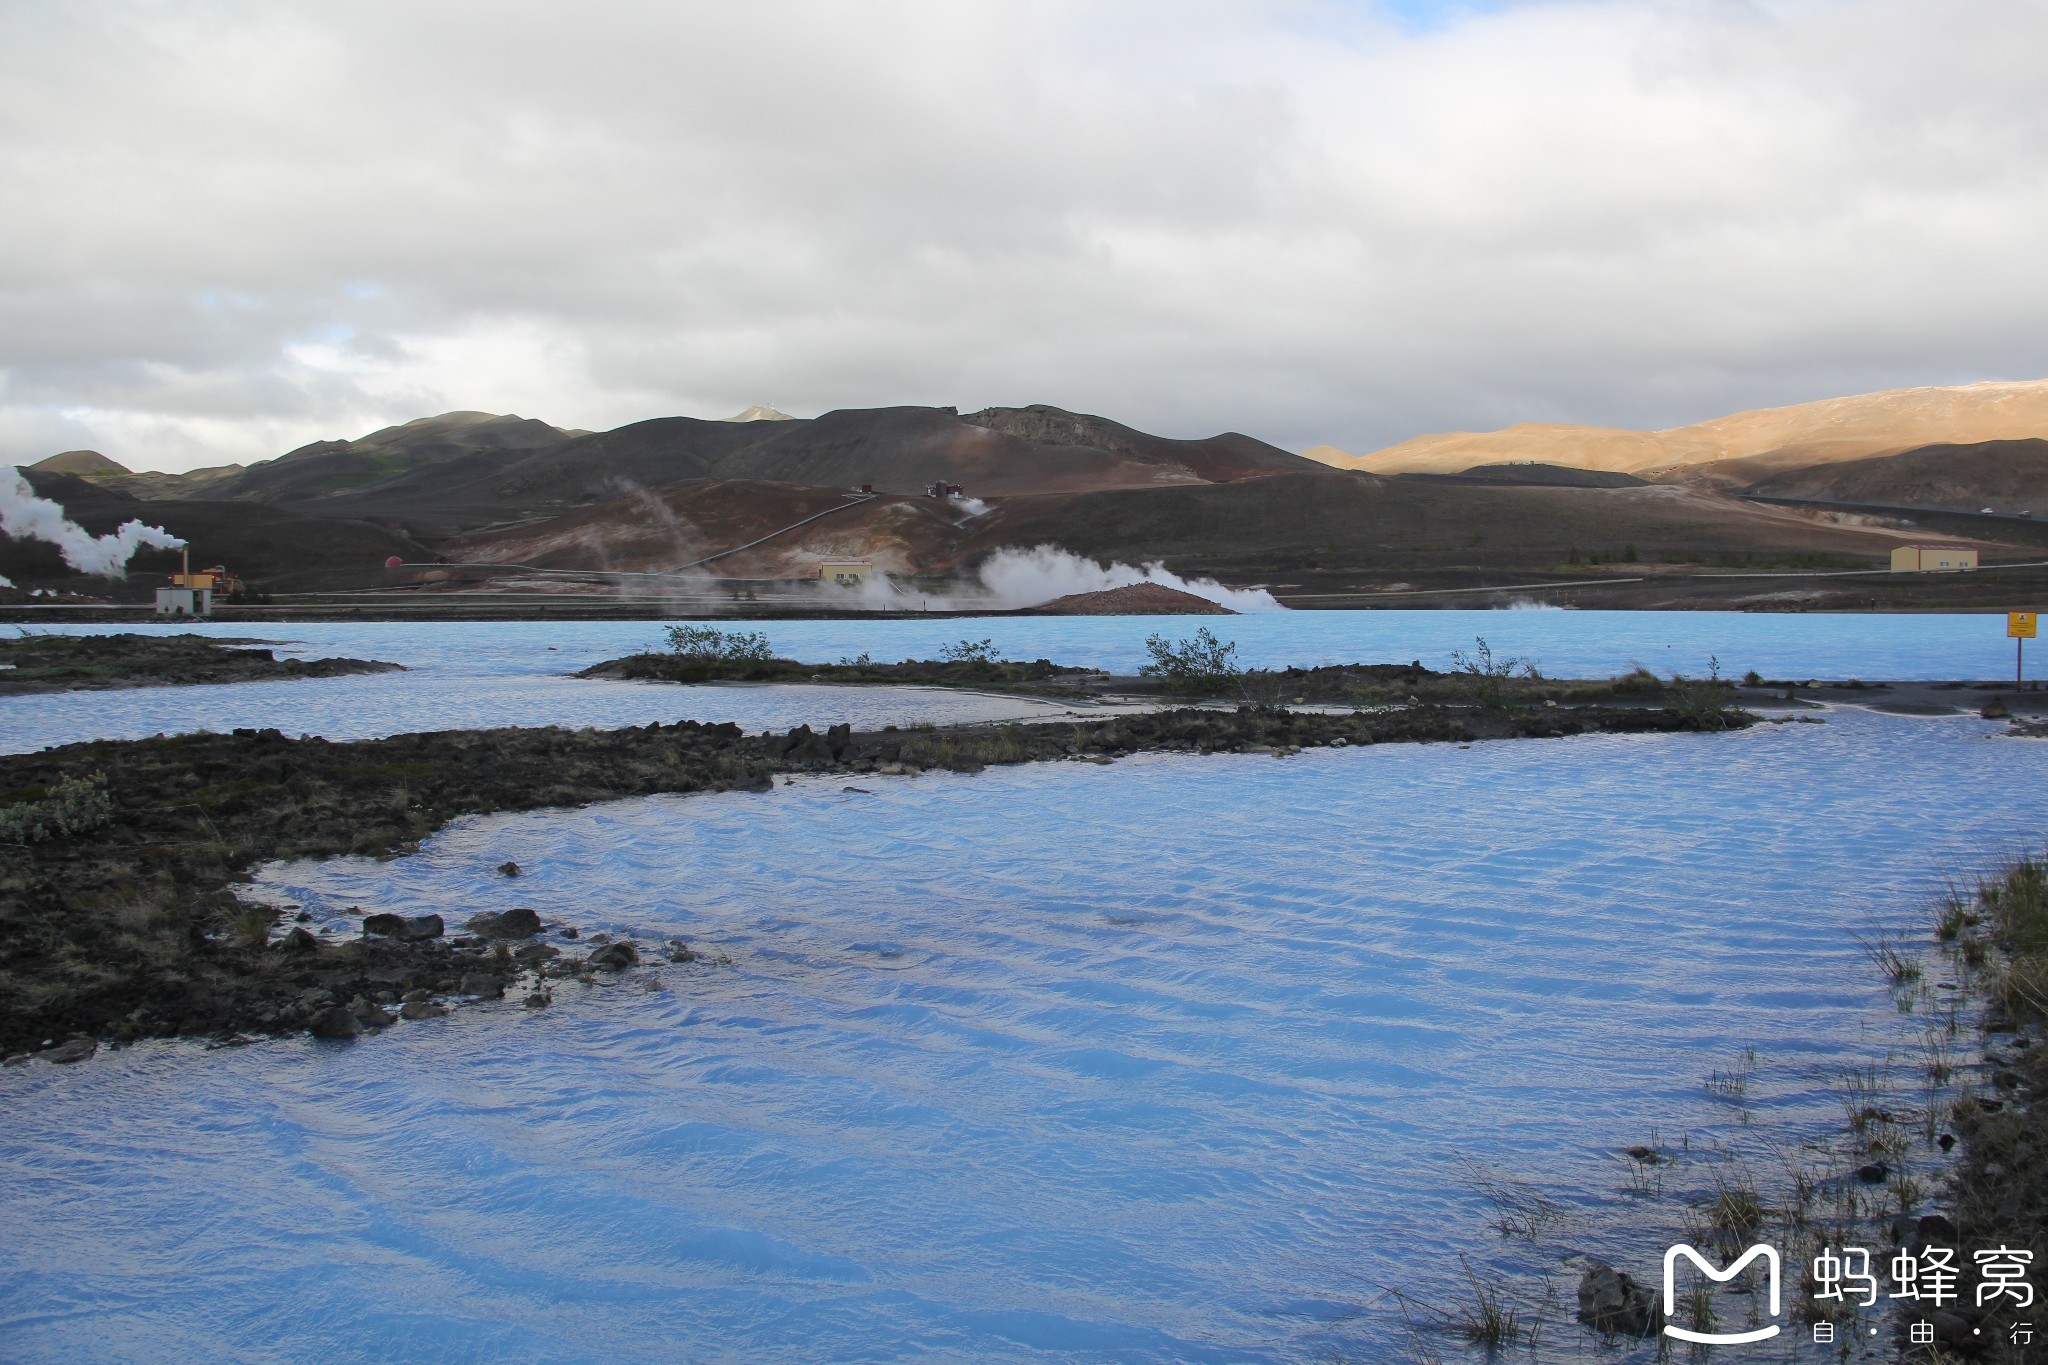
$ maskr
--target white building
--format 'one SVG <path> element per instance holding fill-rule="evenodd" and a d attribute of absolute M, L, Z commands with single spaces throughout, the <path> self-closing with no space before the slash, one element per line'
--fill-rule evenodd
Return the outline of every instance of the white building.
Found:
<path fill-rule="evenodd" d="M 212 588 L 167 587 L 156 589 L 156 614 L 160 616 L 176 616 L 197 617 L 210 615 L 213 602 Z"/>

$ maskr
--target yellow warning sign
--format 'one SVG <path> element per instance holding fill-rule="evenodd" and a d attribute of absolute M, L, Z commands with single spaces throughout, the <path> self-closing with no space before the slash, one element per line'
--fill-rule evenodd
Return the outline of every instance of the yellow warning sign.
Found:
<path fill-rule="evenodd" d="M 2016 639 L 2037 638 L 2037 613 L 2030 611 L 2023 612 L 2016 611 L 2007 613 L 2007 637 Z"/>

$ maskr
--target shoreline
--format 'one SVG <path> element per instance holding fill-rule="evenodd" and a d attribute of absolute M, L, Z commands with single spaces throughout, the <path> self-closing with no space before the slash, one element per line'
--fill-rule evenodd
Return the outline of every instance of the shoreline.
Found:
<path fill-rule="evenodd" d="M 497 995 L 530 979 L 544 998 L 546 981 L 512 950 L 535 934 L 402 926 L 338 943 L 287 925 L 279 938 L 278 912 L 235 896 L 260 863 L 289 858 L 402 855 L 460 816 L 708 790 L 770 791 L 779 774 L 903 775 L 1037 761 L 1109 762 L 1136 752 L 1262 753 L 1284 758 L 1305 748 L 1747 728 L 1758 720 L 1738 711 L 1712 721 L 1665 708 L 1593 706 L 1488 712 L 1427 706 L 1341 715 L 1244 706 L 1233 711 L 1185 708 L 1086 720 L 865 732 L 799 726 L 783 735 L 745 736 L 737 725 L 689 722 L 605 731 L 546 728 L 437 732 L 349 742 L 289 738 L 272 730 L 82 743 L 0 758 L 0 788 L 14 796 L 16 819 L 42 817 L 42 833 L 0 841 L 0 896 L 15 907 L 0 923 L 0 1050 L 10 1061 L 47 1050 L 54 1060 L 80 1060 L 100 1044 L 173 1036 L 297 1033 L 338 1007 L 375 1022 L 390 1003 L 443 1007 L 452 996 Z M 546 971 L 615 971 L 637 960 L 639 949 L 577 958 L 555 943 Z"/>

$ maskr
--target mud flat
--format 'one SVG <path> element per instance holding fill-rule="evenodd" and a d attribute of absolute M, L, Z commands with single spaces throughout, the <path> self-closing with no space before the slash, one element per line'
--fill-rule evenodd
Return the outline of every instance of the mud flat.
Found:
<path fill-rule="evenodd" d="M 183 635 L 168 636 L 120 635 L 71 636 L 36 634 L 0 640 L 0 695 L 227 683 L 325 677 L 402 671 L 400 664 L 347 658 L 277 659 L 266 641 Z"/>
<path fill-rule="evenodd" d="M 79 744 L 0 758 L 0 1052 L 78 1060 L 99 1043 L 178 1035 L 234 1037 L 310 1029 L 347 1036 L 357 1026 L 382 1027 L 386 1015 L 525 988 L 545 1004 L 547 973 L 619 971 L 652 947 L 606 943 L 587 956 L 567 925 L 475 925 L 369 918 L 363 938 L 325 939 L 235 895 L 259 864 L 277 859 L 404 853 L 452 819 L 469 814 L 575 805 L 653 793 L 770 789 L 778 773 L 912 775 L 928 767 L 970 772 L 992 764 L 1069 760 L 1103 763 L 1137 752 L 1292 754 L 1311 747 L 1743 728 L 1755 718 L 1736 710 L 1705 717 L 1670 708 L 1594 706 L 1501 711 L 1419 705 L 1369 713 L 1319 714 L 1260 707 L 1167 710 L 1092 722 L 852 733 L 844 726 L 749 737 L 733 724 L 680 723 L 614 731 L 523 729 L 439 732 L 339 744 L 263 730 Z"/>

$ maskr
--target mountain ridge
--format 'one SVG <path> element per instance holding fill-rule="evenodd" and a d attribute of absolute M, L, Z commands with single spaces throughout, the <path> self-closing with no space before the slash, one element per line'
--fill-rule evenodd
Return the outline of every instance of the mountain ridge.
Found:
<path fill-rule="evenodd" d="M 1490 432 L 1447 432 L 1415 437 L 1360 457 L 1323 445 L 1304 455 L 1335 467 L 1378 473 L 1461 473 L 1482 465 L 1533 462 L 1637 475 L 1661 482 L 1703 483 L 1728 488 L 1748 486 L 1794 468 L 1887 456 L 1925 447 L 2048 437 L 2048 379 L 1892 389 L 1739 412 L 1661 431 L 1562 423 L 1522 423 Z"/>

